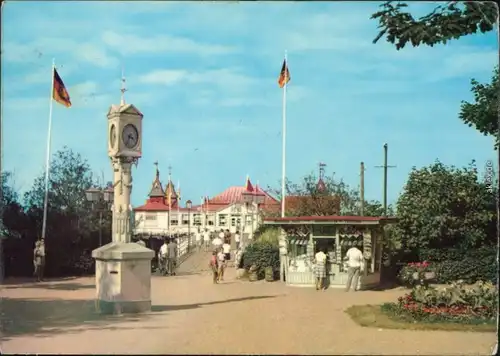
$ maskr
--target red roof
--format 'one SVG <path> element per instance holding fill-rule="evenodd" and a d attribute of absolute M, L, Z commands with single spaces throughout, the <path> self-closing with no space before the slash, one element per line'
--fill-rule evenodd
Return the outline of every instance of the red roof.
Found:
<path fill-rule="evenodd" d="M 368 222 L 372 221 L 376 222 L 387 221 L 393 221 L 398 218 L 392 217 L 380 217 L 358 216 L 342 216 L 334 215 L 332 216 L 298 216 L 279 218 L 265 218 L 264 221 L 280 222 L 284 222 L 305 221 L 331 222 L 336 221 L 353 221 Z"/>
<path fill-rule="evenodd" d="M 280 202 L 270 195 L 270 194 L 263 190 L 257 185 L 254 187 L 248 177 L 245 186 L 235 186 L 227 188 L 225 191 L 210 199 L 206 199 L 204 204 L 193 207 L 195 209 L 211 212 L 214 212 L 225 208 L 230 205 L 237 203 L 244 203 L 243 194 L 253 193 L 260 196 L 264 196 L 264 201 L 261 207 L 263 210 L 272 209 L 280 206 Z"/>

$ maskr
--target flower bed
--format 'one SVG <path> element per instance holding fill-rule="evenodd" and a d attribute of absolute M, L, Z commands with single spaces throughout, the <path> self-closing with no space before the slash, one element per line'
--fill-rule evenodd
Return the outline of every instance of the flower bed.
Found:
<path fill-rule="evenodd" d="M 498 298 L 498 290 L 493 284 L 489 283 L 479 282 L 472 286 L 465 286 L 460 282 L 456 282 L 449 287 L 441 289 L 421 286 L 414 287 L 411 292 L 399 298 L 397 303 L 387 303 L 382 305 L 382 309 L 385 313 L 404 320 L 436 322 L 442 322 L 444 321 L 475 324 L 480 323 L 494 323 L 497 314 L 496 305 Z"/>
<path fill-rule="evenodd" d="M 435 276 L 434 271 L 431 265 L 426 261 L 421 262 L 410 262 L 399 271 L 398 277 L 399 281 L 406 287 L 413 287 L 417 285 L 427 286 L 430 280 L 432 280 Z"/>

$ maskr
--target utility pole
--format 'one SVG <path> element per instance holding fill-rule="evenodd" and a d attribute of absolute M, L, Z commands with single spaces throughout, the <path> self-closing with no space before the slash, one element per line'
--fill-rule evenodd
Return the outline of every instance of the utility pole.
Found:
<path fill-rule="evenodd" d="M 360 165 L 360 197 L 361 201 L 360 214 L 362 216 L 364 216 L 365 199 L 364 196 L 364 173 L 365 169 L 364 166 L 364 162 L 361 162 Z"/>
<path fill-rule="evenodd" d="M 396 166 L 394 165 L 388 165 L 388 145 L 386 142 L 383 147 L 384 149 L 384 162 L 383 166 L 376 166 L 376 168 L 384 168 L 384 176 L 383 197 L 383 202 L 384 216 L 387 217 L 387 181 L 388 183 L 387 176 L 387 169 L 390 168 L 396 168 Z"/>

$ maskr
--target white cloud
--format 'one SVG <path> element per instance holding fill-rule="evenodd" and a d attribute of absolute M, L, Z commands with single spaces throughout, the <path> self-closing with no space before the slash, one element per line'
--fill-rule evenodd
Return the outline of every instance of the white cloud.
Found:
<path fill-rule="evenodd" d="M 244 87 L 258 83 L 258 79 L 250 77 L 242 73 L 242 71 L 236 68 L 222 68 L 220 69 L 216 69 L 197 72 L 186 70 L 154 70 L 139 77 L 139 82 L 147 84 L 158 84 L 168 86 L 183 82 L 192 84 L 209 83 L 221 87 Z"/>
<path fill-rule="evenodd" d="M 110 31 L 107 31 L 102 34 L 102 39 L 105 44 L 122 54 L 153 53 L 164 53 L 168 52 L 179 53 L 192 53 L 202 55 L 220 55 L 235 52 L 235 48 L 228 46 L 200 43 L 188 38 L 178 37 L 167 35 L 141 37 L 136 35 L 125 35 Z"/>
<path fill-rule="evenodd" d="M 23 44 L 11 41 L 4 44 L 3 57 L 7 62 L 26 63 L 34 63 L 53 58 L 69 63 L 86 63 L 105 68 L 116 66 L 118 63 L 117 59 L 108 54 L 104 46 L 96 42 L 81 42 L 76 40 L 70 39 L 52 37 L 45 37 Z"/>

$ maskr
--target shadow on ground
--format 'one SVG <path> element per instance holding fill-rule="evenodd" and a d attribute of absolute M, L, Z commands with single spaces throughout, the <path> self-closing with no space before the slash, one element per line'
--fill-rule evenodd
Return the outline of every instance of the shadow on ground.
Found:
<path fill-rule="evenodd" d="M 53 334 L 69 333 L 92 329 L 101 329 L 112 330 L 126 328 L 119 323 L 142 321 L 154 317 L 156 313 L 181 310 L 194 309 L 215 304 L 237 302 L 256 299 L 272 298 L 276 296 L 255 296 L 251 297 L 231 299 L 204 303 L 184 305 L 156 305 L 152 307 L 152 312 L 143 314 L 132 314 L 116 316 L 102 315 L 96 312 L 94 300 L 64 300 L 3 298 L 0 303 L 0 325 L 2 326 L 1 335 L 3 339 L 29 334 L 40 337 L 47 337 Z M 141 324 L 141 329 L 145 327 Z"/>
<path fill-rule="evenodd" d="M 273 298 L 277 297 L 277 295 L 269 295 L 265 296 L 254 296 L 238 298 L 208 302 L 204 303 L 189 304 L 183 305 L 152 305 L 152 312 L 158 312 L 173 311 L 190 309 L 194 309 L 206 306 L 214 305 L 224 303 L 228 303 L 245 301 L 262 299 Z"/>
<path fill-rule="evenodd" d="M 2 288 L 9 289 L 45 289 L 52 290 L 69 291 L 73 291 L 85 289 L 95 289 L 95 285 L 93 284 L 71 283 L 73 282 L 65 283 L 58 283 L 52 284 L 44 282 L 40 283 L 34 283 L 15 285 L 7 285 Z"/>

